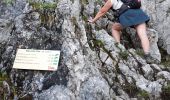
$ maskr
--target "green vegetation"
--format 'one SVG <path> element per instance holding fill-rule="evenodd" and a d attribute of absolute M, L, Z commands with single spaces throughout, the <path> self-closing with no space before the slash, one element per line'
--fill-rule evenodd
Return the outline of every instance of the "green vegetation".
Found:
<path fill-rule="evenodd" d="M 102 2 L 102 0 L 96 0 L 96 3 L 102 6 L 105 4 Z M 103 0 L 104 1 L 104 0 Z"/>
<path fill-rule="evenodd" d="M 76 17 L 72 17 L 71 20 L 74 26 L 75 24 L 76 28 L 77 26 L 78 28 L 77 21 Z"/>
<path fill-rule="evenodd" d="M 170 83 L 166 84 L 168 85 L 162 87 L 162 91 L 161 96 L 163 100 L 169 100 L 170 96 Z"/>
<path fill-rule="evenodd" d="M 57 7 L 57 3 L 56 2 L 52 3 L 47 3 L 37 2 L 33 2 L 30 0 L 29 3 L 33 8 L 33 9 L 37 10 L 44 9 L 55 9 Z"/>
<path fill-rule="evenodd" d="M 81 4 L 83 4 L 87 5 L 89 3 L 88 0 L 80 0 Z"/>
<path fill-rule="evenodd" d="M 137 54 L 142 57 L 144 56 L 144 53 L 142 49 L 136 49 L 136 54 Z"/>
<path fill-rule="evenodd" d="M 170 84 L 166 85 L 168 86 L 163 86 L 162 89 L 163 92 L 168 93 L 170 94 Z"/>
<path fill-rule="evenodd" d="M 40 13 L 40 15 L 41 25 L 49 29 L 50 28 L 51 28 L 53 23 L 55 20 L 55 14 L 51 13 Z"/>
<path fill-rule="evenodd" d="M 127 92 L 129 96 L 133 98 L 134 97 L 139 99 L 140 100 L 145 99 L 143 100 L 148 100 L 149 98 L 149 93 L 147 91 L 143 90 L 139 90 L 136 86 L 135 84 L 127 83 L 124 84 L 126 85 L 122 85 L 123 90 Z"/>
<path fill-rule="evenodd" d="M 83 15 L 82 18 L 85 22 L 86 21 L 88 20 L 88 17 Z"/>
<path fill-rule="evenodd" d="M 14 1 L 16 0 L 3 0 L 2 1 L 2 2 L 8 5 L 12 4 L 13 2 Z"/>
<path fill-rule="evenodd" d="M 94 45 L 99 47 L 103 47 L 104 45 L 104 43 L 100 40 L 94 40 Z"/>
<path fill-rule="evenodd" d="M 162 60 L 161 64 L 165 66 L 166 67 L 170 67 L 170 61 Z"/>
<path fill-rule="evenodd" d="M 12 84 L 11 86 L 11 81 L 9 77 L 6 72 L 0 72 L 0 98 L 3 98 L 3 100 L 7 100 L 8 97 L 8 100 L 12 100 L 13 99 L 16 94 L 17 96 L 16 86 L 15 88 Z M 3 82 L 7 82 L 5 83 L 9 84 L 10 94 L 9 93 L 7 87 L 4 87 Z"/>
<path fill-rule="evenodd" d="M 137 95 L 139 99 L 140 98 L 144 98 L 146 100 L 150 99 L 149 98 L 149 93 L 144 90 L 140 90 Z"/>
<path fill-rule="evenodd" d="M 119 55 L 122 59 L 127 60 L 128 56 L 129 55 L 127 51 L 123 51 L 119 52 Z"/>
<path fill-rule="evenodd" d="M 128 93 L 130 97 L 135 97 L 138 92 L 138 90 L 135 84 L 132 84 L 127 82 L 126 84 L 125 82 L 125 84 L 120 87 L 122 87 L 125 92 L 126 90 L 126 93 Z"/>
<path fill-rule="evenodd" d="M 8 80 L 8 77 L 6 72 L 2 72 L 4 73 L 0 73 L 0 86 L 1 86 L 4 80 Z"/>
<path fill-rule="evenodd" d="M 9 79 L 5 71 L 4 73 L 0 73 L 0 98 L 3 98 L 5 100 L 6 95 L 5 90 L 3 86 L 3 82 L 8 80 Z"/>
<path fill-rule="evenodd" d="M 104 43 L 100 40 L 93 39 L 95 40 L 93 40 L 94 48 L 99 48 L 97 49 L 101 48 L 105 53 L 107 53 L 110 58 L 114 61 L 115 61 L 115 59 L 112 55 L 111 52 L 104 47 Z"/>
<path fill-rule="evenodd" d="M 37 13 L 38 11 L 40 15 L 41 25 L 47 28 L 48 29 L 50 29 L 52 27 L 53 23 L 55 20 L 55 9 L 57 6 L 58 1 L 57 3 L 57 1 L 55 2 L 50 3 L 46 2 L 45 3 L 41 2 L 37 2 L 33 0 L 27 0 L 27 1 L 30 5 L 31 7 L 32 5 L 33 10 L 37 11 Z"/>
<path fill-rule="evenodd" d="M 166 67 L 170 67 L 170 55 L 168 55 L 166 50 L 164 50 L 161 48 L 159 48 L 161 55 L 162 59 L 161 60 L 161 64 L 165 66 Z"/>

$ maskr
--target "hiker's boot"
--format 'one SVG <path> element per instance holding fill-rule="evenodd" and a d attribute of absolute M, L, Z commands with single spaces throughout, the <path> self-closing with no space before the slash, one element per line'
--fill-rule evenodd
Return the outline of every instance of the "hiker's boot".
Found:
<path fill-rule="evenodd" d="M 154 58 L 149 54 L 145 54 L 144 57 L 147 63 L 149 64 L 156 63 L 154 64 L 159 64 L 161 62 L 155 58 Z"/>

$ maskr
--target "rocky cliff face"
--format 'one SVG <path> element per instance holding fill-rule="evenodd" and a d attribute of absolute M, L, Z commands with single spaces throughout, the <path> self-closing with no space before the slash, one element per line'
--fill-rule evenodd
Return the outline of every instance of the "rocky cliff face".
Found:
<path fill-rule="evenodd" d="M 169 28 L 170 30 L 169 23 L 170 25 L 169 19 L 170 21 L 170 15 L 169 17 L 170 13 L 170 1 L 166 0 L 151 0 L 147 1 L 143 0 L 143 7 L 148 13 L 151 17 L 152 18 L 152 22 L 150 23 L 153 28 L 159 32 L 158 37 L 159 35 L 159 43 L 158 41 L 159 46 L 165 49 L 166 51 L 167 49 L 167 53 L 170 54 L 170 49 L 169 49 L 170 47 L 169 42 L 170 42 L 169 38 L 170 40 L 169 35 L 170 37 L 169 30 L 170 32 Z M 153 6 L 150 6 L 151 5 Z"/>
<path fill-rule="evenodd" d="M 32 0 L 2 0 L 0 3 L 0 38 L 1 36 L 0 45 L 0 67 L 3 78 L 0 79 L 0 95 L 6 99 L 14 98 L 15 100 L 20 99 L 51 100 L 109 100 L 114 99 L 118 100 L 145 99 L 149 99 L 153 100 L 158 99 L 168 99 L 170 96 L 169 88 L 170 88 L 170 69 L 161 64 L 147 64 L 143 58 L 140 51 L 140 43 L 136 35 L 135 30 L 131 29 L 127 29 L 123 31 L 123 35 L 122 44 L 116 44 L 114 39 L 110 35 L 110 27 L 114 18 L 111 11 L 109 12 L 95 24 L 86 23 L 89 16 L 94 16 L 101 7 L 104 1 L 82 0 L 38 0 L 40 1 Z M 159 1 L 161 0 L 148 0 L 143 2 L 143 9 L 151 16 L 151 20 L 149 24 L 148 35 L 150 39 L 152 56 L 161 61 L 161 55 L 157 45 L 158 40 L 163 48 L 168 51 L 169 50 L 168 43 L 168 23 L 170 23 L 168 13 L 169 0 Z M 13 62 L 18 48 L 31 49 L 61 50 L 61 55 L 58 70 L 54 72 L 23 70 L 12 69 Z M 4 78 L 4 73 L 7 73 L 7 78 Z M 162 6 L 163 3 L 166 6 Z"/>

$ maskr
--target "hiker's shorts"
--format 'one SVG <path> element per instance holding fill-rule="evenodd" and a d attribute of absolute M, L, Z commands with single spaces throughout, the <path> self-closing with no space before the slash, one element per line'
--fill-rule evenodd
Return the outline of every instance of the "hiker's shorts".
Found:
<path fill-rule="evenodd" d="M 149 16 L 145 13 L 144 13 L 142 9 L 128 9 L 128 10 L 124 12 L 124 13 L 120 15 L 118 21 L 119 19 L 119 23 L 124 27 L 122 28 L 131 27 L 142 23 L 147 22 L 150 20 Z"/>

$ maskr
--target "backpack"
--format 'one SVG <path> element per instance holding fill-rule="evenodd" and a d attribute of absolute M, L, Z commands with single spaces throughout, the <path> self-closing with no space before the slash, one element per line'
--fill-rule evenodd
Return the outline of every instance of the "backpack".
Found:
<path fill-rule="evenodd" d="M 139 9 L 141 6 L 141 0 L 120 0 L 126 5 L 127 5 L 132 9 Z"/>

